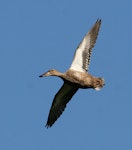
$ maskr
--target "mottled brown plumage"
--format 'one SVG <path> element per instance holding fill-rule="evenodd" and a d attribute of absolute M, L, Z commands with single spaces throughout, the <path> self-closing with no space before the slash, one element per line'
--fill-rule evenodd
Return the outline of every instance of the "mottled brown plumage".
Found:
<path fill-rule="evenodd" d="M 86 35 L 81 42 L 76 50 L 73 61 L 69 70 L 64 73 L 60 73 L 60 72 L 54 69 L 48 71 L 40 76 L 41 77 L 52 76 L 56 76 L 61 78 L 64 82 L 64 83 L 60 89 L 55 96 L 51 106 L 48 118 L 46 125 L 47 128 L 52 126 L 54 123 L 60 116 L 66 107 L 67 104 L 75 93 L 76 93 L 79 88 L 85 89 L 88 88 L 92 88 L 96 90 L 97 90 L 101 89 L 104 85 L 104 79 L 102 78 L 98 78 L 93 76 L 88 73 L 87 73 L 90 61 L 90 59 L 91 53 L 97 38 L 101 22 L 101 20 L 97 20 L 95 24 L 91 29 Z"/>

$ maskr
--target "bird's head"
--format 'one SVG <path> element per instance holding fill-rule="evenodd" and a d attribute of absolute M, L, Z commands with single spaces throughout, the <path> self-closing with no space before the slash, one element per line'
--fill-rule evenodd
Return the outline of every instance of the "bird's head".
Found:
<path fill-rule="evenodd" d="M 50 70 L 49 70 L 38 77 L 40 77 L 53 76 L 60 76 L 60 74 L 57 70 L 53 69 L 52 69 Z"/>

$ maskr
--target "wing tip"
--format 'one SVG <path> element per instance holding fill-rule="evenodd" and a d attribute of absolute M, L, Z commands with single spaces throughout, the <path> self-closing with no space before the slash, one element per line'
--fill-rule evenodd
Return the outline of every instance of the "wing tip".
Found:
<path fill-rule="evenodd" d="M 45 123 L 47 124 L 45 126 L 47 129 L 52 127 L 52 124 Z"/>
<path fill-rule="evenodd" d="M 48 118 L 47 122 L 45 126 L 47 129 L 52 127 L 52 126 L 55 122 L 57 119 L 51 120 L 48 116 Z"/>
<path fill-rule="evenodd" d="M 96 26 L 100 27 L 102 20 L 99 18 L 98 18 L 95 23 L 95 27 Z"/>
<path fill-rule="evenodd" d="M 98 18 L 96 22 L 97 23 L 101 23 L 102 21 L 102 19 Z"/>

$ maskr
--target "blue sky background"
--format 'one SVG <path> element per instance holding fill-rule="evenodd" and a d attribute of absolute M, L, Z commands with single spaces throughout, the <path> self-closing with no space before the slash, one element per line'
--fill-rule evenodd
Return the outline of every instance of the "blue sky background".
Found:
<path fill-rule="evenodd" d="M 0 3 L 0 94 L 0 150 L 61 150 L 79 150 L 81 149 L 86 150 L 132 150 L 132 0 L 113 0 L 109 1 L 103 0 L 77 0 L 24 0 L 1 0 Z M 98 39 L 92 53 L 91 62 L 89 70 L 92 75 L 99 77 L 104 77 L 106 84 L 104 88 L 99 92 L 92 90 L 79 90 L 69 103 L 64 113 L 57 121 L 52 128 L 46 129 L 45 125 L 51 104 L 54 96 L 61 86 L 63 82 L 58 78 L 53 77 L 39 78 L 38 76 L 49 69 L 54 68 L 64 73 L 69 67 L 73 58 L 74 52 L 79 43 L 98 18 L 102 18 L 102 23 Z"/>

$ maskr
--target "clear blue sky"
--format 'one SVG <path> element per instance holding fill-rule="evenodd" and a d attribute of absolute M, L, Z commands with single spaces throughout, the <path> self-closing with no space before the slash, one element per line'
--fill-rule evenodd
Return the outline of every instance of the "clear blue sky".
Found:
<path fill-rule="evenodd" d="M 3 150 L 76 150 L 132 150 L 132 0 L 113 0 L 109 1 L 103 0 L 77 0 L 20 0 L 5 0 L 0 2 L 0 91 L 0 149 Z M 104 78 L 106 83 L 105 87 L 101 91 L 89 90 L 79 90 L 69 103 L 64 113 L 57 121 L 52 128 L 46 129 L 45 125 L 51 104 L 54 96 L 62 84 L 62 81 L 58 78 L 53 77 L 43 78 L 39 78 L 38 76 L 49 69 L 54 68 L 62 72 L 66 71 L 70 65 L 76 48 L 83 37 L 95 22 L 98 18 L 102 18 L 102 24 L 95 48 L 93 50 L 89 72 L 95 76 Z"/>

